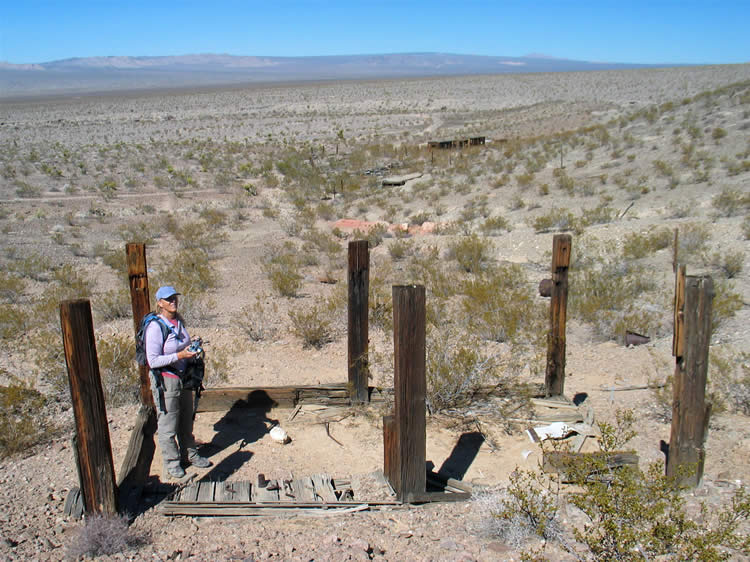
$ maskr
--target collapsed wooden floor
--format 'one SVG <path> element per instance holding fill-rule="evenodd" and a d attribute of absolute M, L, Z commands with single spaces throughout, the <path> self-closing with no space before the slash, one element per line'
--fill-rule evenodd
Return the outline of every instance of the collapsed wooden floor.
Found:
<path fill-rule="evenodd" d="M 380 470 L 364 477 L 334 478 L 327 474 L 266 480 L 261 474 L 256 481 L 199 481 L 177 489 L 170 498 L 160 503 L 158 509 L 163 515 L 202 516 L 238 516 L 299 515 L 307 513 L 332 514 L 360 511 L 376 507 L 394 507 L 403 506 L 404 502 L 397 500 L 396 495 Z M 470 498 L 470 488 L 453 480 L 447 484 L 439 480 L 429 479 L 438 490 L 425 495 L 422 501 L 460 501 Z"/>

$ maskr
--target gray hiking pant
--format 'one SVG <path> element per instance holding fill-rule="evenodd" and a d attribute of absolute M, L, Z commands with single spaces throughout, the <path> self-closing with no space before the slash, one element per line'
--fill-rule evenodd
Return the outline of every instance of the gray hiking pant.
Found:
<path fill-rule="evenodd" d="M 193 431 L 194 390 L 184 388 L 181 379 L 166 376 L 162 377 L 164 388 L 158 388 L 156 378 L 152 371 L 149 374 L 153 397 L 157 415 L 158 439 L 166 473 L 169 468 L 176 468 L 184 461 L 193 459 L 198 456 Z"/>

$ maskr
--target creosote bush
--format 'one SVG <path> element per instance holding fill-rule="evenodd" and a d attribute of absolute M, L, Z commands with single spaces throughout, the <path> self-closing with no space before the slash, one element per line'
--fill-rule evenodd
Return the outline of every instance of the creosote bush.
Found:
<path fill-rule="evenodd" d="M 472 233 L 471 235 L 458 238 L 449 244 L 448 253 L 448 257 L 457 261 L 462 270 L 469 273 L 479 273 L 486 268 L 494 253 L 494 243 L 490 240 Z"/>
<path fill-rule="evenodd" d="M 333 325 L 328 308 L 324 305 L 316 305 L 305 308 L 293 309 L 289 311 L 289 317 L 291 321 L 292 331 L 295 335 L 301 339 L 304 347 L 312 347 L 319 349 L 333 340 L 334 336 Z"/>
<path fill-rule="evenodd" d="M 10 456 L 25 450 L 42 441 L 50 434 L 52 428 L 41 414 L 45 406 L 47 399 L 40 393 L 21 381 L 12 377 L 9 386 L 0 386 L 0 457 Z M 10 375 L 0 369 L 0 373 L 4 379 Z"/>

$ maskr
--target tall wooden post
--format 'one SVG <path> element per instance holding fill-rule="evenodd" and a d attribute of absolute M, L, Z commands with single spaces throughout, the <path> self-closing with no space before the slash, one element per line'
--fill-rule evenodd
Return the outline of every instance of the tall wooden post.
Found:
<path fill-rule="evenodd" d="M 384 418 L 384 471 L 401 501 L 410 501 L 411 496 L 424 496 L 426 489 L 426 419 L 425 408 L 426 386 L 425 341 L 425 286 L 393 286 L 394 343 L 394 414 Z"/>
<path fill-rule="evenodd" d="M 673 385 L 673 410 L 670 441 L 666 471 L 668 476 L 676 477 L 682 485 L 696 487 L 702 482 L 705 457 L 705 446 L 711 409 L 711 404 L 705 400 L 712 316 L 712 305 L 714 294 L 712 277 L 686 276 L 684 283 L 683 335 L 676 334 L 674 349 L 682 355 L 676 357 L 676 366 Z M 674 302 L 678 303 L 681 299 L 677 295 Z"/>
<path fill-rule="evenodd" d="M 564 393 L 565 371 L 567 301 L 568 291 L 568 270 L 570 262 L 571 248 L 571 236 L 567 234 L 559 234 L 554 236 L 553 242 L 551 303 L 550 308 L 550 328 L 548 336 L 547 360 L 545 382 L 545 393 L 546 397 L 559 396 Z"/>
<path fill-rule="evenodd" d="M 149 370 L 147 366 L 140 366 L 140 394 L 141 404 L 125 457 L 122 464 L 118 482 L 121 494 L 120 504 L 125 512 L 132 513 L 136 510 L 142 489 L 148 478 L 155 451 L 154 435 L 157 428 L 156 414 L 148 376 Z M 134 334 L 137 334 L 141 319 L 150 309 L 145 244 L 128 243 L 126 247 L 128 273 L 134 324 Z"/>
<path fill-rule="evenodd" d="M 353 403 L 364 403 L 369 401 L 368 384 L 368 346 L 369 334 L 368 311 L 369 287 L 369 244 L 367 240 L 351 241 L 348 246 L 348 378 L 350 398 Z"/>
<path fill-rule="evenodd" d="M 105 405 L 96 350 L 90 302 L 84 299 L 61 302 L 60 314 L 63 342 L 75 420 L 77 443 L 76 452 L 81 488 L 87 513 L 100 513 L 113 514 L 117 512 L 117 491 Z"/>

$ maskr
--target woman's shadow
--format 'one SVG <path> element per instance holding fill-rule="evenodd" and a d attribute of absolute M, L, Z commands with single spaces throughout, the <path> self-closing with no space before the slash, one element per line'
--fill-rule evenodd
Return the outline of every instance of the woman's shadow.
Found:
<path fill-rule="evenodd" d="M 264 390 L 255 390 L 248 397 L 247 401 L 238 401 L 230 409 L 213 427 L 216 432 L 211 442 L 202 445 L 199 450 L 201 455 L 208 457 L 216 455 L 226 449 L 236 446 L 236 450 L 225 457 L 200 479 L 204 481 L 225 481 L 253 456 L 253 451 L 245 450 L 246 446 L 261 439 L 278 421 L 267 417 L 267 413 L 277 404 Z M 254 407 L 247 407 L 250 403 Z"/>

